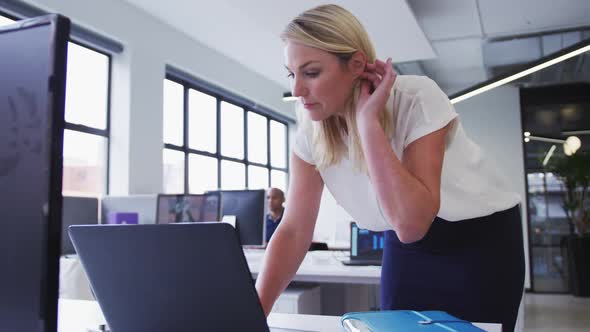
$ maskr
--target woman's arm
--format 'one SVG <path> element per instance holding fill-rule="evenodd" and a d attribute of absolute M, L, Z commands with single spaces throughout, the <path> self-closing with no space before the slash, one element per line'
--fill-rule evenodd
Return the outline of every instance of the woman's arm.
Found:
<path fill-rule="evenodd" d="M 391 144 L 377 121 L 368 121 L 362 123 L 359 128 L 359 132 L 370 178 L 385 216 L 392 225 L 400 241 L 408 243 L 417 241 L 424 237 L 439 210 L 440 204 L 440 185 L 445 145 L 445 137 L 448 125 L 441 129 L 416 140 L 405 148 L 402 163 L 397 157 L 391 148 Z"/>
<path fill-rule="evenodd" d="M 362 76 L 361 89 L 356 116 L 361 144 L 366 161 L 369 175 L 383 212 L 402 242 L 408 243 L 417 241 L 424 237 L 439 210 L 440 204 L 440 185 L 445 146 L 445 136 L 448 129 L 448 125 L 441 129 L 416 140 L 405 148 L 402 162 L 394 154 L 390 143 L 378 121 L 378 114 L 385 106 L 396 78 L 389 58 L 385 63 L 380 61 L 366 67 L 366 71 Z M 371 86 L 374 90 L 371 94 Z"/>
<path fill-rule="evenodd" d="M 317 217 L 323 188 L 323 182 L 318 171 L 311 165 L 302 160 L 292 153 L 290 184 L 283 218 L 277 229 L 273 235 L 267 248 L 261 270 L 256 281 L 256 287 L 265 315 L 269 314 L 276 299 L 287 286 L 296 272 L 310 246 Z"/>

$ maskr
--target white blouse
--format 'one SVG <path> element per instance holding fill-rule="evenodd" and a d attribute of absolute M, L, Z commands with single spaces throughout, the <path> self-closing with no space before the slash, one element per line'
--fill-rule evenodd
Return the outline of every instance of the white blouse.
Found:
<path fill-rule="evenodd" d="M 454 120 L 446 137 L 446 145 L 441 178 L 441 189 L 439 217 L 449 221 L 457 221 L 484 216 L 513 207 L 522 201 L 518 194 L 510 190 L 510 183 L 497 169 L 480 148 L 465 133 L 459 120 L 458 116 L 448 98 L 432 80 L 423 76 L 409 76 L 401 75 L 396 78 L 386 109 L 392 112 L 395 123 L 394 136 L 391 142 L 392 150 L 401 161 L 403 157 L 404 149 L 412 142 L 445 126 Z M 376 194 L 367 175 L 356 170 L 352 161 L 347 158 L 345 153 L 342 161 L 319 172 L 324 182 L 335 199 L 354 219 L 360 227 L 376 231 L 392 230 L 392 226 L 387 222 L 381 209 Z M 300 126 L 296 135 L 293 151 L 298 157 L 310 164 L 315 165 L 312 150 L 312 129 Z"/>

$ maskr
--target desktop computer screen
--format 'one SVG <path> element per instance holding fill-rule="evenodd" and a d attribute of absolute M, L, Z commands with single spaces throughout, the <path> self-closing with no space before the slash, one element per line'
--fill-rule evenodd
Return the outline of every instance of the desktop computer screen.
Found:
<path fill-rule="evenodd" d="M 57 310 L 62 198 L 62 172 L 66 63 L 70 24 L 68 19 L 56 14 L 21 21 L 0 28 L 0 198 L 0 304 L 1 331 L 54 332 L 57 325 Z"/>
<path fill-rule="evenodd" d="M 194 222 L 219 221 L 221 216 L 221 202 L 220 193 L 209 193 L 197 195 L 192 194 L 182 195 L 168 195 L 162 194 L 158 195 L 157 206 L 157 214 L 156 223 L 163 224 L 182 222 Z"/>
<path fill-rule="evenodd" d="M 99 224 L 98 215 L 99 203 L 97 198 L 87 197 L 67 197 L 67 196 L 63 198 L 61 234 L 61 255 L 72 255 L 76 253 L 68 233 L 68 227 L 72 225 L 91 224 Z"/>
<path fill-rule="evenodd" d="M 351 257 L 357 256 L 360 257 L 376 257 L 380 258 L 382 256 L 384 245 L 384 232 L 378 232 L 372 231 L 365 229 L 359 228 L 356 223 L 352 223 L 351 228 Z"/>
<path fill-rule="evenodd" d="M 263 188 L 259 190 L 233 190 L 213 191 L 221 193 L 222 203 L 222 216 L 236 216 L 236 226 L 241 244 L 246 245 L 261 246 L 265 244 L 265 229 L 266 207 L 266 192 Z"/>

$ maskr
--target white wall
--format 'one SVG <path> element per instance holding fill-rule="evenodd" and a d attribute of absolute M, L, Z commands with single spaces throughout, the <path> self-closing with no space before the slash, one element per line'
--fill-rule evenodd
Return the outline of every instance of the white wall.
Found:
<path fill-rule="evenodd" d="M 46 0 L 31 0 L 26 2 L 50 12 L 57 12 L 69 17 L 75 23 L 99 34 L 122 43 L 125 51 L 112 57 L 110 188 L 110 193 L 117 195 L 158 193 L 162 191 L 162 158 L 163 138 L 162 119 L 163 85 L 166 65 L 171 65 L 192 75 L 244 97 L 293 119 L 291 108 L 282 101 L 283 88 L 256 73 L 161 22 L 121 0 L 81 1 Z"/>
<path fill-rule="evenodd" d="M 521 211 L 523 226 L 526 268 L 525 287 L 530 288 L 529 263 L 526 203 L 526 190 L 523 145 L 523 134 L 521 121 L 519 89 L 513 86 L 502 86 L 455 104 L 455 108 L 459 115 L 465 130 L 472 139 L 481 146 L 483 150 L 488 152 L 489 156 L 509 179 L 513 186 L 513 190 L 520 194 L 523 203 Z"/>

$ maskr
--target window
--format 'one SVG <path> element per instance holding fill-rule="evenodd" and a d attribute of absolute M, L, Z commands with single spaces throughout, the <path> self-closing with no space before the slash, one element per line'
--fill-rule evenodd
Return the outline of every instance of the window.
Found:
<path fill-rule="evenodd" d="M 163 83 L 163 137 L 164 141 L 163 162 L 163 180 L 165 193 L 201 193 L 208 190 L 257 189 L 264 189 L 272 186 L 286 190 L 288 175 L 287 152 L 288 124 L 268 115 L 257 112 L 248 106 L 237 102 L 223 94 L 174 77 L 168 77 Z"/>
<path fill-rule="evenodd" d="M 89 48 L 73 42 L 69 42 L 68 47 L 65 114 L 66 125 L 64 135 L 63 160 L 63 194 L 70 196 L 91 196 L 98 197 L 107 194 L 109 122 L 109 92 L 110 70 L 110 55 Z M 0 15 L 0 27 L 15 21 Z"/>
<path fill-rule="evenodd" d="M 68 49 L 65 114 L 66 128 L 64 135 L 63 182 L 63 194 L 73 196 L 89 196 L 100 197 L 107 193 L 108 156 L 109 136 L 109 92 L 110 70 L 110 56 L 75 43 L 69 42 Z"/>

